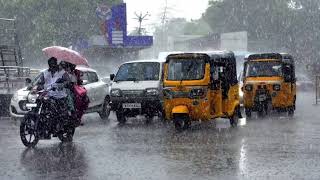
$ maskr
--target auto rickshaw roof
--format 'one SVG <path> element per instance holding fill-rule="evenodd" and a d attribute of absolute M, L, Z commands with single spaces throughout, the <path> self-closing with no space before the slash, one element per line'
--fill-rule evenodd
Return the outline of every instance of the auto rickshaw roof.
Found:
<path fill-rule="evenodd" d="M 171 54 L 167 56 L 167 61 L 171 58 L 179 58 L 188 57 L 195 56 L 193 57 L 200 56 L 206 56 L 209 60 L 210 61 L 226 62 L 230 63 L 235 63 L 235 56 L 233 52 L 231 51 L 206 51 L 204 52 L 191 52 L 181 53 Z"/>
<path fill-rule="evenodd" d="M 293 58 L 290 54 L 286 53 L 260 53 L 258 54 L 253 54 L 249 55 L 247 59 L 245 60 L 250 61 L 256 60 L 269 59 L 275 59 L 280 60 L 287 63 L 292 63 L 293 65 L 294 61 Z"/>

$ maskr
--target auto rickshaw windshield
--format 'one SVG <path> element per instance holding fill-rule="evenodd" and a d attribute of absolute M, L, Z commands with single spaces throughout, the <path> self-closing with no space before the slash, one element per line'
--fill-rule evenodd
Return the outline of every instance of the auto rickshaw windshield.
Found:
<path fill-rule="evenodd" d="M 168 70 L 168 75 L 167 79 L 175 81 L 174 80 L 178 81 L 183 80 L 199 80 L 204 78 L 205 70 L 205 60 L 201 59 L 173 59 L 169 61 Z"/>
<path fill-rule="evenodd" d="M 267 77 L 278 76 L 282 76 L 282 66 L 280 61 L 257 61 L 253 62 L 248 62 L 246 66 L 245 73 L 245 77 Z"/>

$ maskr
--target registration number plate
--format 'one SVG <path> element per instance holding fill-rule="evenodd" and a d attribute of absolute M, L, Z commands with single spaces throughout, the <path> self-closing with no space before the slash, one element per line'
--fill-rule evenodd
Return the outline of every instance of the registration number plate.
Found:
<path fill-rule="evenodd" d="M 29 103 L 27 103 L 26 106 L 28 108 L 32 108 L 37 107 L 37 104 Z"/>
<path fill-rule="evenodd" d="M 130 109 L 137 109 L 141 108 L 141 103 L 123 103 L 122 106 L 123 108 Z"/>
<path fill-rule="evenodd" d="M 260 95 L 259 97 L 259 101 L 265 101 L 266 99 L 266 95 Z"/>

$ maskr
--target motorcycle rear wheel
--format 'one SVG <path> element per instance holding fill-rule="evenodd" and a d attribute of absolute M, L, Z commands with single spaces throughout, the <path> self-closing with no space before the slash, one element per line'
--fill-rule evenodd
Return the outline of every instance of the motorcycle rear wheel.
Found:
<path fill-rule="evenodd" d="M 26 114 L 20 125 L 20 137 L 22 142 L 25 146 L 29 148 L 30 147 L 35 147 L 37 144 L 39 140 L 39 137 L 37 132 L 36 121 L 35 116 L 30 114 Z"/>
<path fill-rule="evenodd" d="M 75 127 L 67 127 L 69 128 L 64 128 L 66 129 L 62 132 L 58 133 L 58 137 L 61 142 L 72 142 L 73 140 L 73 136 L 75 131 Z"/>

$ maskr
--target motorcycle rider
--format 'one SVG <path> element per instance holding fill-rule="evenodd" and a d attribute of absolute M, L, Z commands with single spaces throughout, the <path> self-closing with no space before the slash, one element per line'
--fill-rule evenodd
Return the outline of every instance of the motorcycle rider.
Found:
<path fill-rule="evenodd" d="M 65 70 L 63 68 L 59 68 L 58 62 L 56 58 L 52 57 L 48 59 L 48 66 L 50 67 L 41 74 L 40 79 L 37 84 L 37 90 L 41 90 L 43 89 L 48 91 L 48 94 L 47 94 L 50 98 L 54 99 L 54 105 L 61 109 L 67 104 L 67 97 L 68 95 L 65 87 L 68 82 L 70 82 L 69 78 L 66 74 Z M 57 129 L 59 132 L 59 127 L 56 126 L 59 124 L 55 118 L 54 118 L 51 123 L 52 127 L 57 127 L 57 128 L 51 128 L 53 129 Z M 56 115 L 53 116 L 56 117 Z"/>

